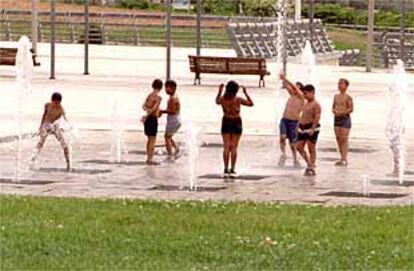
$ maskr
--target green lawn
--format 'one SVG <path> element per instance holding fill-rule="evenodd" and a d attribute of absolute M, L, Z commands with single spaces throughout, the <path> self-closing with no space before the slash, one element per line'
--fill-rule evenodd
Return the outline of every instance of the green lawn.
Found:
<path fill-rule="evenodd" d="M 366 270 L 408 270 L 414 268 L 414 240 L 413 207 L 368 208 L 364 207 L 332 207 L 247 203 L 187 202 L 171 202 L 82 199 L 66 199 L 0 196 L 0 270 L 124 270 L 128 269 L 141 270 L 341 270 L 349 269 Z"/>

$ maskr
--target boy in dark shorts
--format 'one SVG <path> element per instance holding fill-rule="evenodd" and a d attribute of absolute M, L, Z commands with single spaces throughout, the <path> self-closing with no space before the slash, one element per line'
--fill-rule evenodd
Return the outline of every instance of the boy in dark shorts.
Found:
<path fill-rule="evenodd" d="M 180 102 L 178 96 L 176 95 L 177 83 L 173 80 L 168 80 L 165 84 L 165 89 L 166 93 L 170 96 L 168 102 L 167 109 L 161 111 L 161 114 L 167 114 L 167 121 L 165 133 L 165 142 L 168 156 L 168 160 L 173 160 L 174 158 L 178 158 L 179 152 L 179 147 L 173 139 L 173 137 L 178 131 L 181 126 L 180 109 Z M 172 151 L 173 147 L 175 151 L 174 154 L 175 157 L 173 157 L 173 153 Z"/>
<path fill-rule="evenodd" d="M 62 95 L 56 92 L 52 94 L 51 98 L 51 102 L 46 103 L 39 130 L 40 139 L 36 147 L 36 151 L 32 159 L 33 166 L 34 165 L 40 152 L 43 147 L 48 135 L 53 134 L 60 143 L 63 150 L 66 163 L 66 167 L 68 171 L 71 170 L 70 151 L 63 134 L 63 127 L 61 127 L 61 117 L 66 121 L 66 117 L 64 109 L 61 104 L 62 99 Z"/>
<path fill-rule="evenodd" d="M 143 109 L 146 111 L 146 115 L 141 119 L 144 124 L 144 132 L 148 139 L 146 148 L 147 152 L 147 156 L 146 165 L 159 165 L 159 163 L 153 160 L 154 154 L 155 149 L 156 137 L 158 130 L 158 118 L 160 115 L 160 109 L 161 97 L 159 94 L 163 86 L 163 82 L 159 79 L 155 79 L 152 84 L 153 91 L 148 95 L 143 105 Z"/>
<path fill-rule="evenodd" d="M 303 108 L 302 114 L 299 120 L 298 135 L 297 149 L 306 162 L 307 164 L 307 168 L 305 172 L 305 176 L 312 176 L 316 175 L 316 146 L 319 134 L 320 125 L 319 122 L 321 115 L 321 108 L 320 104 L 316 101 L 315 96 L 315 88 L 311 85 L 307 85 L 303 87 L 303 92 L 306 102 Z M 306 145 L 308 148 L 308 153 L 304 150 Z"/>
<path fill-rule="evenodd" d="M 353 101 L 352 97 L 347 94 L 347 90 L 349 86 L 349 81 L 346 79 L 340 79 L 338 83 L 338 89 L 340 93 L 335 95 L 334 98 L 332 109 L 334 116 L 334 130 L 341 158 L 334 164 L 337 166 L 347 167 L 348 163 L 347 157 L 348 155 L 348 144 L 349 136 L 352 124 L 350 115 L 353 111 Z"/>
<path fill-rule="evenodd" d="M 286 154 L 286 139 L 290 140 L 289 141 L 293 159 L 293 166 L 299 168 L 300 164 L 297 159 L 296 143 L 297 139 L 297 130 L 298 122 L 305 100 L 302 91 L 303 86 L 300 82 L 294 84 L 287 79 L 284 74 L 280 74 L 280 78 L 283 82 L 290 96 L 286 103 L 285 109 L 279 126 L 280 132 L 280 147 L 282 154 L 279 160 L 278 166 L 284 166 L 287 157 Z"/>

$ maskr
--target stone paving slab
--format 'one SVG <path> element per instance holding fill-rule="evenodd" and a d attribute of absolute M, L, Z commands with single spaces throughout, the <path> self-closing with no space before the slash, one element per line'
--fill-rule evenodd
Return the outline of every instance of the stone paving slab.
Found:
<path fill-rule="evenodd" d="M 63 168 L 63 156 L 57 142 L 52 138 L 48 141 L 39 159 L 38 168 L 33 170 L 28 168 L 28 164 L 23 163 L 22 182 L 12 182 L 14 173 L 14 161 L 9 161 L 15 151 L 12 147 L 5 148 L 5 144 L 0 144 L 0 163 L 7 166 L 0 169 L 0 193 L 7 194 L 68 197 L 95 197 L 182 200 L 235 200 L 273 201 L 289 203 L 311 203 L 328 205 L 345 204 L 378 205 L 404 205 L 413 203 L 414 191 L 412 184 L 414 180 L 413 175 L 407 175 L 406 184 L 398 185 L 396 180 L 388 176 L 390 158 L 387 149 L 381 144 L 368 145 L 363 141 L 353 141 L 352 146 L 357 152 L 351 153 L 349 168 L 335 168 L 331 160 L 323 159 L 327 157 L 334 158 L 338 155 L 333 153 L 334 141 L 322 141 L 318 149 L 330 151 L 319 153 L 317 177 L 303 177 L 303 170 L 287 166 L 282 168 L 275 165 L 279 154 L 274 145 L 274 136 L 243 136 L 240 148 L 239 178 L 229 180 L 221 178 L 221 148 L 202 148 L 207 145 L 219 146 L 221 139 L 219 135 L 203 134 L 199 136 L 200 153 L 196 160 L 196 187 L 195 191 L 190 190 L 188 156 L 183 156 L 174 163 L 163 162 L 161 166 L 151 167 L 144 165 L 145 156 L 143 152 L 138 152 L 145 144 L 143 135 L 138 132 L 125 132 L 126 147 L 134 152 L 123 154 L 121 163 L 114 162 L 110 151 L 112 138 L 110 132 L 80 131 L 82 140 L 73 145 L 75 172 L 66 172 Z M 363 194 L 361 174 L 368 174 L 373 180 L 368 187 L 368 195 Z M 23 155 L 29 155 L 35 143 L 35 139 L 26 139 L 24 143 Z M 157 159 L 161 161 L 165 159 L 165 155 L 157 155 Z M 183 141 L 183 134 L 178 134 L 178 140 Z M 414 167 L 411 163 L 408 172 L 414 171 Z M 158 148 L 162 154 L 163 147 L 161 143 Z M 414 146 L 410 146 L 409 153 L 413 153 Z"/>
<path fill-rule="evenodd" d="M 83 46 L 57 44 L 57 80 L 49 80 L 50 45 L 40 43 L 39 48 L 39 59 L 42 65 L 36 68 L 31 91 L 24 100 L 22 111 L 23 130 L 25 135 L 22 146 L 23 156 L 21 177 L 25 182 L 13 183 L 16 168 L 17 98 L 14 67 L 0 66 L 0 193 L 7 194 L 70 197 L 94 197 L 156 199 L 217 200 L 250 200 L 294 203 L 388 205 L 413 204 L 414 159 L 414 121 L 407 122 L 407 170 L 406 183 L 400 186 L 393 177 L 386 176 L 391 169 L 391 159 L 384 132 L 388 109 L 388 85 L 393 77 L 388 70 L 377 70 L 373 73 L 365 73 L 362 68 L 349 67 L 317 66 L 317 72 L 320 77 L 320 88 L 316 92 L 323 109 L 321 122 L 322 128 L 319 147 L 318 168 L 319 175 L 313 178 L 302 176 L 304 169 L 296 169 L 288 165 L 282 168 L 276 166 L 279 153 L 277 144 L 278 124 L 287 96 L 285 92 L 278 92 L 275 77 L 276 65 L 272 62 L 267 63 L 272 75 L 266 78 L 266 88 L 257 88 L 258 78 L 253 76 L 203 75 L 201 86 L 193 86 L 193 75 L 189 72 L 187 55 L 195 53 L 193 49 L 173 48 L 172 77 L 178 81 L 180 98 L 183 105 L 182 115 L 185 125 L 191 123 L 200 128 L 200 154 L 196 160 L 196 186 L 204 188 L 196 191 L 171 191 L 175 188 L 190 187 L 188 157 L 183 157 L 174 163 L 164 163 L 158 167 L 148 167 L 143 163 L 145 159 L 145 145 L 142 124 L 138 121 L 143 113 L 140 108 L 154 78 L 163 78 L 165 69 L 165 48 L 157 48 L 122 46 L 91 46 L 90 76 L 82 76 Z M 222 111 L 214 103 L 217 85 L 230 79 L 234 79 L 247 86 L 255 102 L 255 107 L 242 110 L 244 129 L 244 135 L 241 144 L 238 170 L 241 178 L 229 181 L 219 177 L 222 171 L 221 155 L 222 145 L 219 129 Z M 37 170 L 28 169 L 29 159 L 37 139 L 36 133 L 44 104 L 53 91 L 60 91 L 64 98 L 63 102 L 70 121 L 80 131 L 73 144 L 73 158 L 75 171 L 68 173 L 64 171 L 63 153 L 54 139 L 50 137 L 41 155 Z M 350 93 L 354 97 L 355 107 L 351 137 L 351 155 L 349 168 L 337 168 L 332 165 L 338 156 L 334 139 L 332 115 L 330 111 L 337 80 L 344 77 L 351 81 Z M 126 124 L 126 150 L 121 163 L 115 163 L 111 150 L 111 111 L 116 99 L 121 100 L 122 116 Z M 407 196 L 392 198 L 360 197 L 363 193 L 362 174 L 367 174 L 372 180 L 367 189 L 371 195 L 380 194 L 401 194 Z M 289 75 L 294 81 L 302 79 L 303 67 L 294 64 L 287 67 Z M 203 49 L 203 55 L 230 56 L 235 53 L 230 50 L 217 50 Z M 410 90 L 408 101 L 414 100 L 414 76 L 409 76 Z M 414 107 L 409 106 L 406 111 L 410 121 L 414 114 Z M 325 196 L 331 192 L 341 192 L 343 196 Z M 162 136 L 160 136 L 158 149 L 163 153 Z M 166 120 L 160 119 L 161 135 Z M 213 192 L 207 191 L 218 187 L 226 187 Z M 171 188 L 157 191 L 154 187 Z M 14 47 L 15 43 L 0 44 Z M 182 132 L 177 138 L 184 141 Z M 165 157 L 159 154 L 158 159 L 162 161 Z M 163 95 L 163 108 L 167 98 Z"/>

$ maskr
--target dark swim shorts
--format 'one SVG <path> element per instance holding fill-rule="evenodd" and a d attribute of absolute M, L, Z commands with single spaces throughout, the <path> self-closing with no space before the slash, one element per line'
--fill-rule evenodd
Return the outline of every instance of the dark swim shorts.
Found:
<path fill-rule="evenodd" d="M 242 133 L 242 122 L 241 118 L 231 118 L 223 117 L 222 121 L 221 134 L 234 134 L 241 135 Z"/>
<path fill-rule="evenodd" d="M 298 141 L 308 141 L 314 144 L 316 144 L 318 139 L 320 125 L 318 124 L 316 131 L 311 135 L 310 135 L 308 130 L 311 129 L 311 128 L 313 124 L 311 123 L 307 124 L 299 124 Z"/>
<path fill-rule="evenodd" d="M 147 117 L 144 123 L 144 131 L 146 136 L 150 137 L 154 137 L 157 135 L 158 129 L 158 118 L 155 116 L 151 115 Z"/>
<path fill-rule="evenodd" d="M 347 116 L 335 117 L 334 120 L 334 126 L 337 127 L 345 128 L 350 129 L 352 126 L 351 118 L 348 114 Z"/>
<path fill-rule="evenodd" d="M 298 121 L 294 120 L 290 120 L 285 118 L 282 118 L 279 125 L 280 134 L 283 135 L 285 135 L 288 139 L 290 143 L 295 143 L 297 140 L 297 131 Z"/>

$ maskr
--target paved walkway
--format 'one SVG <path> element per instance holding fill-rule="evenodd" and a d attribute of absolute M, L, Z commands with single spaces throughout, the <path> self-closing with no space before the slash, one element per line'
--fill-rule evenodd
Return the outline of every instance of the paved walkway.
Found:
<path fill-rule="evenodd" d="M 258 78 L 251 76 L 234 77 L 218 75 L 204 75 L 201 86 L 193 87 L 193 75 L 188 72 L 187 54 L 194 52 L 187 49 L 174 49 L 173 74 L 179 84 L 179 92 L 183 106 L 183 117 L 186 123 L 191 122 L 201 129 L 199 139 L 200 153 L 196 160 L 197 191 L 179 191 L 189 185 L 189 175 L 188 157 L 183 157 L 173 164 L 165 163 L 159 167 L 148 167 L 144 165 L 144 138 L 139 120 L 142 113 L 140 107 L 153 78 L 162 76 L 165 68 L 163 62 L 164 50 L 159 48 L 119 47 L 103 46 L 91 47 L 91 76 L 82 76 L 82 46 L 70 45 L 58 45 L 57 81 L 48 81 L 48 45 L 40 44 L 41 67 L 37 68 L 32 91 L 25 100 L 23 111 L 23 129 L 27 134 L 36 131 L 44 103 L 48 100 L 52 91 L 59 90 L 64 96 L 63 102 L 70 120 L 80 131 L 73 147 L 75 172 L 69 173 L 61 171 L 64 167 L 62 154 L 56 142 L 50 138 L 39 162 L 38 169 L 29 171 L 27 161 L 38 138 L 28 138 L 23 141 L 24 167 L 21 183 L 9 183 L 14 177 L 16 150 L 16 142 L 8 142 L 8 136 L 16 134 L 16 100 L 13 68 L 0 66 L 0 88 L 1 92 L 0 109 L 0 150 L 0 192 L 4 194 L 24 194 L 50 196 L 101 197 L 125 197 L 159 199 L 194 199 L 275 201 L 301 203 L 386 205 L 391 204 L 412 204 L 414 193 L 413 186 L 414 122 L 407 122 L 408 144 L 408 165 L 405 185 L 400 186 L 390 177 L 385 176 L 391 169 L 391 158 L 387 148 L 384 130 L 387 113 L 387 86 L 392 77 L 386 70 L 368 74 L 357 68 L 319 67 L 317 72 L 321 75 L 318 96 L 323 108 L 322 127 L 317 178 L 302 177 L 303 170 L 275 167 L 279 153 L 276 143 L 276 121 L 280 116 L 286 97 L 286 93 L 276 93 L 274 75 L 267 78 L 267 88 L 257 89 Z M 243 109 L 245 132 L 241 147 L 239 166 L 241 178 L 230 183 L 221 180 L 221 139 L 219 133 L 221 109 L 214 105 L 216 86 L 230 78 L 235 79 L 248 86 L 255 102 L 255 108 Z M 333 161 L 336 157 L 331 114 L 330 109 L 337 79 L 341 77 L 349 78 L 356 109 L 353 115 L 352 148 L 350 166 L 346 169 L 333 167 Z M 122 115 L 126 122 L 126 152 L 121 164 L 112 163 L 110 150 L 112 141 L 110 116 L 116 99 L 122 101 Z M 301 69 L 300 65 L 290 65 L 290 72 L 295 80 L 300 80 Z M 205 50 L 204 55 L 232 55 L 230 50 Z M 366 188 L 370 195 L 363 195 L 364 189 L 361 175 L 369 175 L 370 182 Z M 408 107 L 408 116 L 414 115 L 414 107 Z M 269 70 L 275 71 L 274 63 L 269 63 Z M 410 76 L 410 84 L 414 87 L 414 76 Z M 184 134 L 177 137 L 184 142 Z M 409 99 L 414 97 L 411 92 Z"/>

